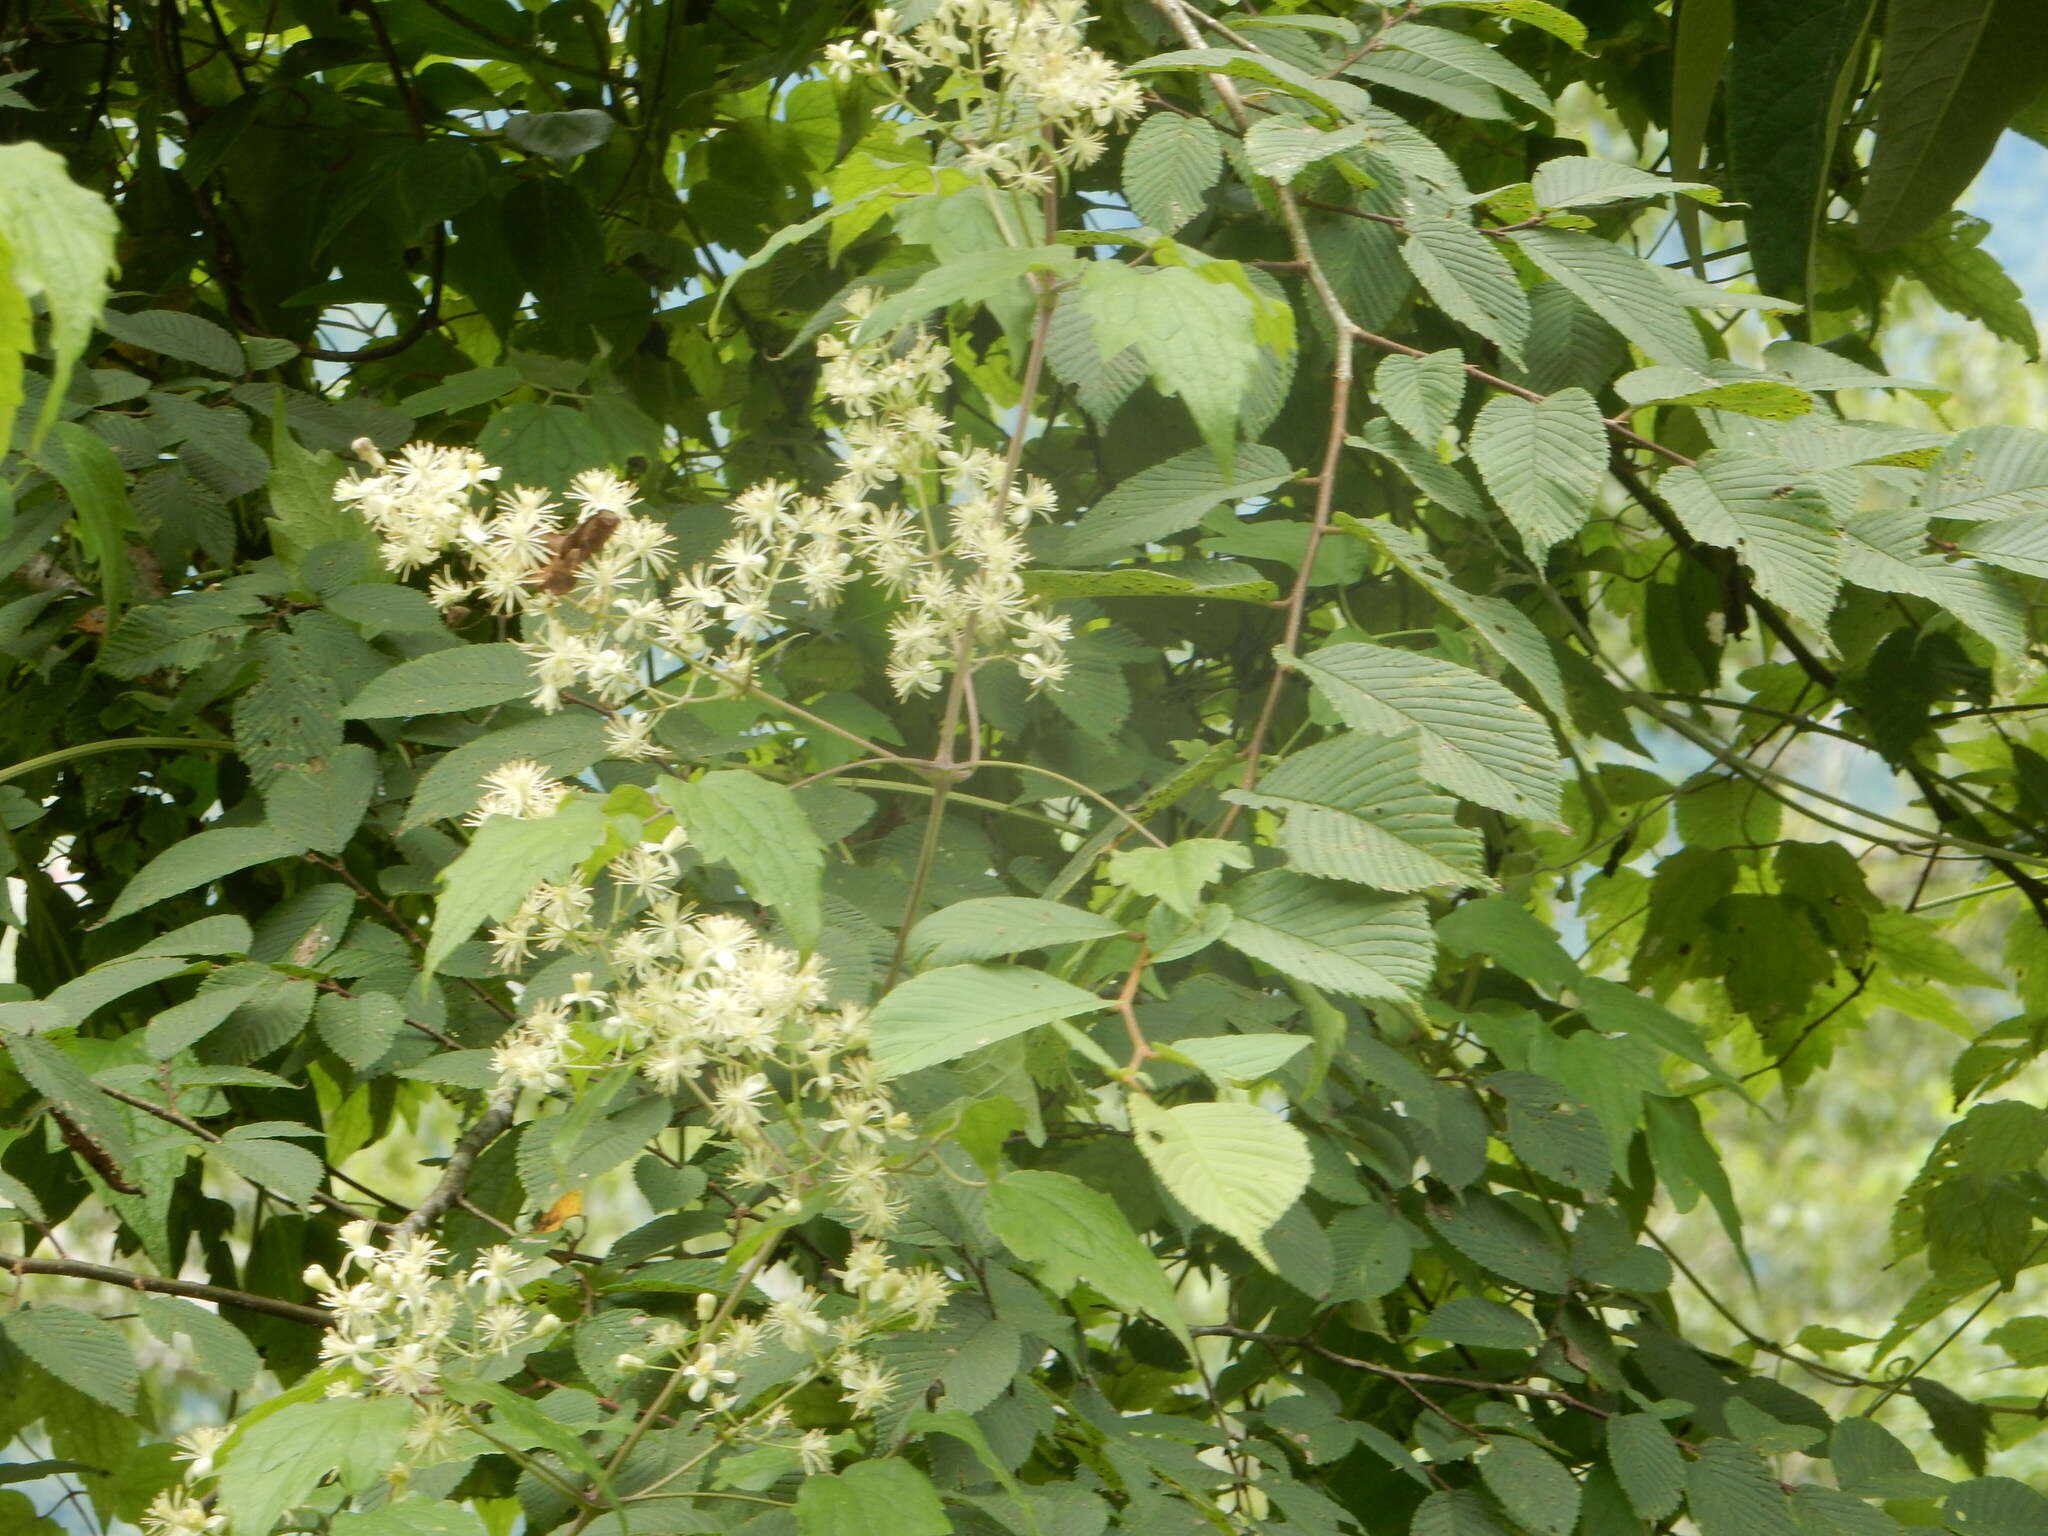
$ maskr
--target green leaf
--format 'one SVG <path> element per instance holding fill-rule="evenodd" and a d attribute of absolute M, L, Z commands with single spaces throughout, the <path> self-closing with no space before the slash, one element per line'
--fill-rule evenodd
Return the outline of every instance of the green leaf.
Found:
<path fill-rule="evenodd" d="M 592 107 L 554 112 L 513 114 L 505 120 L 502 131 L 506 140 L 522 150 L 559 161 L 566 161 L 601 147 L 609 140 L 616 125 L 615 119 L 604 111 Z"/>
<path fill-rule="evenodd" d="M 209 1035 L 243 1005 L 276 995 L 289 985 L 289 978 L 265 965 L 239 964 L 219 968 L 206 977 L 192 998 L 159 1012 L 150 1021 L 144 1033 L 144 1048 L 159 1061 L 169 1060 Z"/>
<path fill-rule="evenodd" d="M 1119 1308 L 1148 1315 L 1169 1328 L 1192 1351 L 1193 1346 L 1173 1287 L 1156 1257 L 1140 1240 L 1113 1199 L 1068 1175 L 1043 1170 L 1006 1173 L 989 1188 L 984 1212 L 991 1231 L 1017 1256 L 1040 1268 L 1046 1287 L 1062 1296 L 1083 1280 Z"/>
<path fill-rule="evenodd" d="M 120 341 L 137 348 L 194 363 L 225 377 L 240 377 L 245 369 L 245 355 L 232 333 L 196 314 L 170 310 L 147 310 L 131 313 L 107 310 L 100 320 L 103 328 Z"/>
<path fill-rule="evenodd" d="M 1220 879 L 1226 868 L 1250 868 L 1252 861 L 1251 850 L 1238 842 L 1209 838 L 1192 838 L 1164 847 L 1141 847 L 1113 853 L 1104 866 L 1105 878 L 1141 896 L 1157 899 L 1184 916 L 1194 918 L 1206 888 Z"/>
<path fill-rule="evenodd" d="M 1276 586 L 1248 565 L 1228 560 L 1189 559 L 1148 566 L 1127 566 L 1105 571 L 1071 571 L 1032 569 L 1023 573 L 1024 590 L 1039 597 L 1174 597 L 1214 601 L 1229 601 L 1269 605 L 1279 596 Z"/>
<path fill-rule="evenodd" d="M 1760 596 L 1824 632 L 1840 590 L 1844 541 L 1822 499 L 1786 463 L 1761 456 L 1716 450 L 1704 456 L 1696 467 L 1671 469 L 1657 485 L 1690 535 L 1703 542 L 1736 550 L 1751 573 Z"/>
<path fill-rule="evenodd" d="M 920 967 L 947 966 L 1116 936 L 1123 928 L 1103 915 L 1066 904 L 1029 898 L 995 897 L 961 901 L 927 916 L 913 928 L 905 950 Z"/>
<path fill-rule="evenodd" d="M 1894 247 L 1950 208 L 1974 180 L 2012 117 L 2048 84 L 2048 57 L 2040 45 L 2041 12 L 2025 0 L 1888 0 L 1884 30 L 1883 67 L 1876 98 L 1875 138 L 1864 191 L 1857 204 L 1857 232 L 1868 249 Z"/>
<path fill-rule="evenodd" d="M 1605 1192 L 1612 1174 L 1608 1140 L 1597 1118 L 1582 1104 L 1573 1102 L 1569 1093 L 1550 1079 L 1529 1073 L 1505 1071 L 1491 1073 L 1484 1082 L 1510 1103 L 1506 1135 L 1510 1147 L 1534 1172 L 1593 1196 Z"/>
<path fill-rule="evenodd" d="M 1585 52 L 1588 36 L 1586 25 L 1560 7 L 1543 0 L 1428 0 L 1433 8 L 1472 10 L 1496 16 L 1545 32 L 1581 52 Z"/>
<path fill-rule="evenodd" d="M 1367 138 L 1366 128 L 1356 125 L 1327 132 L 1303 125 L 1293 119 L 1265 118 L 1255 123 L 1245 134 L 1243 145 L 1247 164 L 1258 174 L 1285 185 L 1310 165 L 1361 145 Z"/>
<path fill-rule="evenodd" d="M 1995 334 L 2022 348 L 2031 362 L 2040 359 L 2039 335 L 2025 295 L 1997 259 L 1978 244 L 1990 228 L 1981 218 L 1954 212 L 1898 247 L 1898 256 L 1940 304 L 1957 314 L 1981 322 Z"/>
<path fill-rule="evenodd" d="M 1401 254 L 1433 302 L 1446 316 L 1496 343 L 1511 360 L 1519 365 L 1531 322 L 1527 298 L 1510 262 L 1469 224 L 1441 217 L 1423 216 L 1409 219 Z"/>
<path fill-rule="evenodd" d="M 1382 48 L 1412 53 L 1485 82 L 1547 116 L 1554 112 L 1554 104 L 1539 82 L 1499 51 L 1470 34 L 1417 21 L 1404 21 L 1380 34 Z"/>
<path fill-rule="evenodd" d="M 1471 1489 L 1440 1489 L 1428 1495 L 1416 1509 L 1409 1526 L 1409 1536 L 1507 1536 L 1506 1531 L 1483 1494 Z"/>
<path fill-rule="evenodd" d="M 364 1513 L 341 1513 L 334 1516 L 329 1527 L 331 1536 L 487 1536 L 480 1517 L 468 1509 L 442 1501 L 417 1498 Z"/>
<path fill-rule="evenodd" d="M 946 1536 L 955 1529 L 928 1478 L 904 1460 L 891 1458 L 858 1462 L 843 1473 L 807 1477 L 799 1488 L 795 1509 L 799 1536 Z"/>
<path fill-rule="evenodd" d="M 0 282 L 0 291 L 10 291 L 19 302 L 41 296 L 49 314 L 49 343 L 53 364 L 44 403 L 30 442 L 32 447 L 55 418 L 66 395 L 75 361 L 83 354 L 107 297 L 109 275 L 116 266 L 117 217 L 105 199 L 72 181 L 62 155 L 38 143 L 18 142 L 0 146 L 0 259 Z M 25 335 L 20 347 L 0 339 L 0 423 L 11 424 L 21 399 L 19 351 L 27 351 Z"/>
<path fill-rule="evenodd" d="M 2025 607 L 2011 585 L 1983 567 L 1950 560 L 1927 546 L 1924 515 L 1908 507 L 1864 513 L 1847 522 L 1843 547 L 1843 579 L 1874 591 L 1904 593 L 1922 597 L 1947 610 L 2005 655 L 2017 655 L 2026 646 Z M 2048 575 L 2048 518 L 2024 514 L 1966 533 L 1956 544 L 1961 552 L 2026 575 Z"/>
<path fill-rule="evenodd" d="M 1979 1477 L 1958 1487 L 1945 1502 L 1942 1515 L 1950 1529 L 1966 1536 L 2032 1536 L 2048 1527 L 2048 1497 L 2024 1483 L 2008 1477 Z"/>
<path fill-rule="evenodd" d="M 935 310 L 959 303 L 981 301 L 1009 293 L 1031 273 L 1061 274 L 1078 260 L 1076 252 L 1057 246 L 1019 248 L 1003 246 L 973 252 L 942 264 L 881 303 L 862 322 L 855 339 L 864 342 L 892 334 L 896 329 Z"/>
<path fill-rule="evenodd" d="M 1559 761 L 1543 719 L 1494 681 L 1438 658 L 1361 643 L 1341 643 L 1294 661 L 1353 728 L 1385 736 L 1413 738 L 1419 748 L 1422 777 L 1455 794 L 1509 814 L 1555 819 L 1559 812 Z"/>
<path fill-rule="evenodd" d="M 1517 231 L 1511 236 L 1536 265 L 1573 294 L 1654 361 L 1703 371 L 1708 364 L 1708 352 L 1683 301 L 1660 269 L 1608 241 L 1575 231 L 1540 228 Z"/>
<path fill-rule="evenodd" d="M 730 864 L 755 901 L 775 908 L 791 938 L 806 953 L 815 946 L 822 927 L 822 887 L 824 846 L 791 789 L 743 770 L 720 770 L 686 781 L 664 776 L 656 785 L 658 797 L 671 808 L 693 847 L 707 859 Z"/>
<path fill-rule="evenodd" d="M 1344 733 L 1294 754 L 1262 776 L 1254 790 L 1225 792 L 1232 802 L 1290 812 L 1277 841 L 1294 868 L 1306 874 L 1351 881 L 1398 894 L 1442 885 L 1491 884 L 1481 868 L 1481 844 L 1477 833 L 1456 823 L 1456 801 L 1427 787 L 1420 778 L 1419 751 L 1413 741 Z"/>
<path fill-rule="evenodd" d="M 396 1460 L 412 1415 L 412 1403 L 405 1397 L 337 1397 L 290 1404 L 240 1429 L 231 1443 L 217 1479 L 221 1505 L 240 1529 L 268 1532 L 283 1514 L 305 1502 L 329 1472 L 339 1471 L 344 1488 L 360 1489 L 387 1473 Z"/>
<path fill-rule="evenodd" d="M 181 1298 L 151 1295 L 138 1298 L 135 1305 L 146 1326 L 162 1343 L 175 1348 L 178 1337 L 187 1339 L 198 1367 L 231 1392 L 245 1392 L 253 1386 L 263 1363 L 254 1346 L 242 1332 L 220 1314 Z"/>
<path fill-rule="evenodd" d="M 1251 80 L 1273 87 L 1317 107 L 1334 118 L 1361 114 L 1369 108 L 1367 93 L 1345 83 L 1315 76 L 1271 53 L 1215 48 L 1182 50 L 1156 55 L 1126 66 L 1126 73 L 1138 75 L 1164 71 L 1200 71 Z"/>
<path fill-rule="evenodd" d="M 1148 1095 L 1133 1093 L 1127 1100 L 1134 1137 L 1161 1184 L 1197 1218 L 1234 1238 L 1271 1270 L 1275 1266 L 1263 1237 L 1306 1189 L 1311 1166 L 1309 1146 L 1299 1130 L 1267 1109 L 1241 1102 L 1188 1103 L 1162 1109 Z"/>
<path fill-rule="evenodd" d="M 1511 1284 L 1550 1294 L 1563 1294 L 1571 1280 L 1564 1254 L 1536 1223 L 1503 1200 L 1489 1195 L 1471 1194 L 1455 1207 L 1431 1207 L 1428 1214 L 1429 1225 L 1454 1249 Z"/>
<path fill-rule="evenodd" d="M 1470 443 L 1471 456 L 1490 492 L 1539 565 L 1552 546 L 1572 537 L 1585 525 L 1607 470 L 1607 433 L 1598 405 L 1581 389 L 1569 388 L 1535 402 L 1504 394 L 1492 397 L 1477 415 Z"/>
<path fill-rule="evenodd" d="M 541 1406 L 496 1383 L 466 1378 L 451 1378 L 444 1382 L 444 1392 L 454 1401 L 474 1406 L 487 1404 L 491 1411 L 489 1428 L 496 1437 L 524 1449 L 538 1448 L 550 1451 L 576 1471 L 604 1488 L 609 1480 L 602 1465 L 584 1444 L 577 1427 L 553 1419 Z"/>
<path fill-rule="evenodd" d="M 1350 996 L 1392 1002 L 1409 1001 L 1427 987 L 1433 971 L 1434 949 L 1423 904 L 1411 898 L 1362 896 L 1341 886 L 1284 871 L 1271 871 L 1240 882 L 1230 893 L 1233 921 L 1223 936 L 1226 943 L 1285 975 Z"/>
<path fill-rule="evenodd" d="M 1610 160 L 1581 156 L 1563 156 L 1545 161 L 1532 176 L 1532 190 L 1540 208 L 1576 208 L 1661 197 L 1681 193 L 1712 203 L 1721 201 L 1719 190 L 1706 183 L 1672 181 L 1639 168 Z"/>
<path fill-rule="evenodd" d="M 370 1067 L 386 1054 L 404 1026 L 404 1014 L 398 1000 L 388 994 L 371 992 L 350 996 L 323 994 L 315 1005 L 315 1026 L 321 1040 L 359 1072 Z"/>
<path fill-rule="evenodd" d="M 126 1165 L 133 1157 L 124 1121 L 85 1070 L 54 1041 L 35 1036 L 10 1034 L 0 1038 L 14 1067 L 33 1089 L 61 1108 L 120 1164 Z"/>
<path fill-rule="evenodd" d="M 77 515 L 79 543 L 93 569 L 110 624 L 117 619 L 129 601 L 130 567 L 126 534 L 138 524 L 129 501 L 125 475 L 111 447 L 95 433 L 75 422 L 52 423 L 41 459 L 63 487 Z"/>
<path fill-rule="evenodd" d="M 1125 146 L 1122 162 L 1122 187 L 1131 209 L 1143 223 L 1170 235 L 1202 211 L 1205 193 L 1219 180 L 1223 165 L 1222 140 L 1216 129 L 1205 120 L 1159 111 L 1146 117 Z"/>
<path fill-rule="evenodd" d="M 385 633 L 419 634 L 444 632 L 447 624 L 442 613 L 426 595 L 412 588 L 388 583 L 367 582 L 349 586 L 329 596 L 325 605 L 328 611 L 352 622 L 372 638 Z"/>
<path fill-rule="evenodd" d="M 1291 478 L 1291 468 L 1278 452 L 1262 445 L 1248 445 L 1239 451 L 1232 475 L 1221 474 L 1212 454 L 1189 452 L 1143 470 L 1117 485 L 1075 524 L 1058 530 L 1049 540 L 1057 563 L 1086 565 L 1128 556 L 1143 546 L 1195 526 L 1212 510 L 1225 503 L 1263 496 Z M 1178 566 L 1168 566 L 1161 574 L 1182 575 Z"/>
<path fill-rule="evenodd" d="M 497 642 L 454 646 L 403 662 L 369 681 L 341 710 L 345 719 L 377 719 L 456 712 L 532 697 L 537 687 L 528 657 L 513 643 Z"/>
<path fill-rule="evenodd" d="M 1468 593 L 1454 582 L 1448 569 L 1431 551 L 1426 540 L 1386 518 L 1361 520 L 1339 513 L 1335 522 L 1348 533 L 1376 544 L 1404 572 L 1465 621 L 1476 638 L 1521 673 L 1546 708 L 1558 719 L 1570 718 L 1570 708 L 1558 662 L 1547 639 L 1530 618 L 1506 598 Z"/>
<path fill-rule="evenodd" d="M 1635 370 L 1614 381 L 1614 389 L 1633 406 L 1659 402 L 1730 411 L 1769 420 L 1789 420 L 1813 411 L 1814 399 L 1805 389 L 1772 379 L 1700 373 L 1659 364 Z"/>
<path fill-rule="evenodd" d="M 405 397 L 401 403 L 404 410 L 416 418 L 423 418 L 431 414 L 460 411 L 496 400 L 520 385 L 523 380 L 518 369 L 508 366 L 493 366 L 463 371 L 449 375 L 438 384 Z"/>
<path fill-rule="evenodd" d="M 429 976 L 486 920 L 501 921 L 511 915 L 535 885 L 564 879 L 605 840 L 609 830 L 600 802 L 591 796 L 574 795 L 547 818 L 529 821 L 503 816 L 488 817 L 477 829 L 469 845 L 439 876 L 442 891 L 420 969 Z"/>
<path fill-rule="evenodd" d="M 1571 1536 L 1579 1521 L 1580 1487 L 1567 1468 L 1534 1443 L 1509 1436 L 1496 1436 L 1489 1450 L 1475 1459 L 1484 1483 L 1512 1518 L 1536 1536 Z"/>
<path fill-rule="evenodd" d="M 271 779 L 265 791 L 266 819 L 270 826 L 303 846 L 330 855 L 339 854 L 362 821 L 377 781 L 376 754 L 367 746 L 349 742 L 327 758 L 288 768 Z"/>
<path fill-rule="evenodd" d="M 1800 1536 L 1786 1497 L 1764 1459 L 1754 1451 L 1728 1438 L 1705 1440 L 1687 1471 L 1688 1507 L 1703 1536 Z"/>
<path fill-rule="evenodd" d="M 326 1173 L 318 1156 L 288 1142 L 259 1136 L 239 1137 L 233 1135 L 206 1146 L 205 1156 L 280 1196 L 295 1207 L 310 1204 Z"/>
<path fill-rule="evenodd" d="M 279 830 L 257 827 L 214 827 L 199 832 L 158 854 L 135 875 L 96 927 L 116 921 L 177 894 L 215 881 L 249 866 L 298 855 L 306 845 Z"/>
<path fill-rule="evenodd" d="M 1189 1061 L 1221 1086 L 1255 1083 L 1272 1076 L 1279 1068 L 1312 1044 L 1307 1036 L 1269 1033 L 1214 1036 L 1174 1041 L 1169 1050 Z"/>
<path fill-rule="evenodd" d="M 403 832 L 436 820 L 459 818 L 472 810 L 481 797 L 483 776 L 508 762 L 523 759 L 537 761 L 555 775 L 578 775 L 605 754 L 604 719 L 593 713 L 577 710 L 531 720 L 487 733 L 435 759 L 419 781 L 401 828 Z"/>
<path fill-rule="evenodd" d="M 1510 1350 L 1533 1350 L 1541 1343 L 1541 1331 L 1529 1316 L 1504 1303 L 1482 1297 L 1458 1296 L 1439 1304 L 1416 1328 L 1419 1335 L 1467 1347 Z"/>
<path fill-rule="evenodd" d="M 46 1303 L 18 1308 L 5 1314 L 4 1328 L 6 1339 L 53 1376 L 124 1415 L 134 1413 L 139 1373 L 121 1328 L 106 1319 L 64 1304 Z"/>
<path fill-rule="evenodd" d="M 477 450 L 502 469 L 505 481 L 557 490 L 565 488 L 576 473 L 601 465 L 611 456 L 589 413 L 560 404 L 527 402 L 506 407 L 492 414 L 477 439 Z"/>
<path fill-rule="evenodd" d="M 1605 1427 L 1608 1455 L 1617 1479 L 1637 1515 L 1654 1523 L 1666 1519 L 1678 1510 L 1685 1484 L 1686 1465 L 1673 1437 L 1660 1419 L 1648 1413 L 1626 1413 L 1610 1416 Z"/>
<path fill-rule="evenodd" d="M 1484 502 L 1471 480 L 1456 467 L 1441 460 L 1433 450 L 1418 443 L 1388 418 L 1377 417 L 1366 422 L 1359 436 L 1347 438 L 1347 444 L 1372 453 L 1395 466 L 1422 497 L 1461 518 L 1476 522 L 1487 516 Z"/>
<path fill-rule="evenodd" d="M 1100 357 L 1106 361 L 1133 347 L 1146 360 L 1155 388 L 1184 402 L 1219 468 L 1230 473 L 1245 382 L 1256 374 L 1262 350 L 1257 335 L 1259 316 L 1249 291 L 1229 283 L 1210 281 L 1186 265 L 1143 270 L 1115 262 L 1092 262 L 1084 272 L 1081 303 L 1093 329 Z"/>
<path fill-rule="evenodd" d="M 1043 1025 L 1108 1007 L 1107 1001 L 1059 979 L 1017 966 L 957 965 L 921 973 L 890 991 L 875 1007 L 867 1023 L 872 1055 L 882 1078 L 900 1077 Z"/>
<path fill-rule="evenodd" d="M 1751 207 L 1744 221 L 1754 250 L 1758 284 L 1765 291 L 1803 300 L 1814 292 L 1813 262 L 1816 234 L 1823 218 L 1848 96 L 1861 77 L 1864 39 L 1876 0 L 1733 0 L 1733 54 L 1728 63 L 1726 113 L 1729 163 L 1736 195 Z"/>
<path fill-rule="evenodd" d="M 1390 417 L 1421 444 L 1434 445 L 1459 414 L 1467 387 L 1463 354 L 1455 349 L 1446 349 L 1417 358 L 1389 353 L 1374 370 L 1372 395 Z"/>

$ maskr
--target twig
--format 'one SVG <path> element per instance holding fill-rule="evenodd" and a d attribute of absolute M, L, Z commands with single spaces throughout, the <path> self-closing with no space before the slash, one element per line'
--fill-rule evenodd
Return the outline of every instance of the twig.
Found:
<path fill-rule="evenodd" d="M 444 1166 L 442 1176 L 432 1192 L 393 1228 L 394 1238 L 407 1238 L 424 1231 L 463 1199 L 466 1184 L 481 1153 L 512 1125 L 518 1092 L 501 1090 L 492 1100 L 482 1116 L 457 1140 Z"/>
<path fill-rule="evenodd" d="M 329 1319 L 319 1308 L 205 1283 L 153 1277 L 90 1262 L 67 1260 L 52 1260 L 0 1255 L 0 1267 L 17 1276 L 44 1275 L 90 1280 L 134 1290 L 215 1303 L 274 1316 L 305 1325 L 325 1328 Z"/>

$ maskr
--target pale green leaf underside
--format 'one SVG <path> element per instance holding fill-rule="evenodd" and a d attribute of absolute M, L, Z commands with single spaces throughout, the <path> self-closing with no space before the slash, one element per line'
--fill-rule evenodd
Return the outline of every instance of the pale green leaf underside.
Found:
<path fill-rule="evenodd" d="M 1552 818 L 1558 815 L 1561 767 L 1549 730 L 1540 717 L 1495 681 L 1441 659 L 1364 643 L 1343 643 L 1294 661 L 1354 728 L 1380 735 L 1416 738 L 1423 777 L 1450 792 L 1508 814 Z"/>
<path fill-rule="evenodd" d="M 868 1022 L 871 1052 L 883 1078 L 903 1076 L 1037 1027 L 1108 1007 L 1107 1001 L 1056 978 L 1023 967 L 967 964 L 927 971 L 899 985 L 877 1004 Z"/>
<path fill-rule="evenodd" d="M 1298 1129 L 1266 1109 L 1240 1102 L 1188 1103 L 1164 1109 L 1142 1093 L 1128 1099 L 1133 1132 L 1139 1147 L 1166 1189 L 1199 1219 L 1232 1236 L 1270 1268 L 1274 1263 L 1263 1242 L 1264 1235 L 1306 1188 L 1311 1162 L 1308 1144 Z"/>

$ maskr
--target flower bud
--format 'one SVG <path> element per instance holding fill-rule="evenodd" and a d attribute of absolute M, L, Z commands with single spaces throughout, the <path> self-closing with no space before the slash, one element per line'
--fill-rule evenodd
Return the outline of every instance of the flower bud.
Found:
<path fill-rule="evenodd" d="M 709 1321 L 716 1311 L 719 1303 L 719 1298 L 715 1293 L 703 1292 L 696 1299 L 695 1309 L 699 1321 Z"/>
<path fill-rule="evenodd" d="M 331 1294 L 336 1288 L 336 1283 L 330 1274 L 318 1263 L 307 1266 L 302 1272 L 302 1281 L 311 1290 L 322 1295 Z"/>
<path fill-rule="evenodd" d="M 638 1355 L 631 1353 L 620 1353 L 614 1359 L 613 1364 L 615 1369 L 622 1371 L 638 1371 L 646 1368 L 647 1362 Z"/>
<path fill-rule="evenodd" d="M 550 1337 L 562 1327 L 562 1320 L 554 1313 L 543 1313 L 532 1326 L 528 1336 L 530 1341 L 539 1341 Z"/>

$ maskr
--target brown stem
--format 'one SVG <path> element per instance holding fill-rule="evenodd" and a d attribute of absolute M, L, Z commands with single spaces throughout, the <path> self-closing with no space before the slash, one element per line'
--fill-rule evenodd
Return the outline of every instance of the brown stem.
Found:
<path fill-rule="evenodd" d="M 1135 1075 L 1145 1061 L 1157 1055 L 1144 1034 L 1135 1013 L 1135 997 L 1150 959 L 1149 949 L 1141 941 L 1114 1006 L 1122 1021 L 1132 1047 L 1131 1056 L 1124 1070 L 1127 1077 Z"/>
<path fill-rule="evenodd" d="M 442 1176 L 432 1192 L 394 1227 L 393 1236 L 400 1239 L 425 1231 L 463 1199 L 466 1184 L 481 1153 L 511 1126 L 518 1092 L 501 1090 L 491 1101 L 483 1115 L 457 1140 L 444 1166 Z"/>
<path fill-rule="evenodd" d="M 305 1325 L 324 1328 L 329 1320 L 319 1308 L 209 1284 L 148 1276 L 100 1264 L 69 1260 L 50 1260 L 0 1255 L 0 1267 L 17 1276 L 48 1275 L 95 1281 L 137 1291 L 207 1301 L 274 1316 Z"/>

